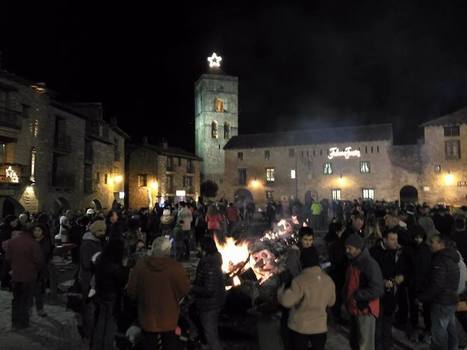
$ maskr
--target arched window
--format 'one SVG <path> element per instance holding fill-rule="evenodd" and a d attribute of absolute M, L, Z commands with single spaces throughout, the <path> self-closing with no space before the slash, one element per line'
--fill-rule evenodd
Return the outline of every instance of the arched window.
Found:
<path fill-rule="evenodd" d="M 224 138 L 226 139 L 230 138 L 230 125 L 228 123 L 224 123 Z"/>
<path fill-rule="evenodd" d="M 224 101 L 218 98 L 215 98 L 214 104 L 214 108 L 215 112 L 223 113 L 224 111 Z"/>
<path fill-rule="evenodd" d="M 211 125 L 211 137 L 217 139 L 218 137 L 218 125 L 217 121 L 213 121 Z"/>

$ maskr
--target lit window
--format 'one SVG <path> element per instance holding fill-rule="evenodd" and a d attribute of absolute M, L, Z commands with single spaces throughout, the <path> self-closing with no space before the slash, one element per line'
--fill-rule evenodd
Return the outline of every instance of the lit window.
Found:
<path fill-rule="evenodd" d="M 289 157 L 294 157 L 295 155 L 295 149 L 289 149 Z"/>
<path fill-rule="evenodd" d="M 448 127 L 444 127 L 444 136 L 446 137 L 459 136 L 460 134 L 460 130 L 459 126 L 446 126 Z"/>
<path fill-rule="evenodd" d="M 266 168 L 266 181 L 270 183 L 274 182 L 275 180 L 274 174 L 275 170 L 274 168 Z"/>
<path fill-rule="evenodd" d="M 138 176 L 138 187 L 147 187 L 147 174 L 141 174 L 139 175 Z"/>
<path fill-rule="evenodd" d="M 224 103 L 222 99 L 216 98 L 214 104 L 215 113 L 216 112 L 220 113 L 224 112 Z"/>
<path fill-rule="evenodd" d="M 211 124 L 211 137 L 217 139 L 218 137 L 218 123 L 215 121 L 214 120 Z"/>
<path fill-rule="evenodd" d="M 363 173 L 370 173 L 370 162 L 368 161 L 361 161 L 360 164 L 360 172 Z"/>
<path fill-rule="evenodd" d="M 435 164 L 434 171 L 436 173 L 440 173 L 441 171 L 441 165 L 437 164 L 436 166 Z"/>
<path fill-rule="evenodd" d="M 226 139 L 230 138 L 230 125 L 228 123 L 224 123 L 224 139 Z"/>
<path fill-rule="evenodd" d="M 332 175 L 333 171 L 332 167 L 332 163 L 328 162 L 326 162 L 325 164 L 324 162 L 323 171 L 324 175 Z"/>
<path fill-rule="evenodd" d="M 238 152 L 237 155 L 237 159 L 239 160 L 243 160 L 243 152 Z"/>
<path fill-rule="evenodd" d="M 31 167 L 30 180 L 33 182 L 35 182 L 35 172 L 36 156 L 37 152 L 35 148 L 33 147 L 31 151 L 31 161 L 30 165 Z"/>
<path fill-rule="evenodd" d="M 341 189 L 332 189 L 332 200 L 341 200 Z"/>
<path fill-rule="evenodd" d="M 451 140 L 445 142 L 445 151 L 446 159 L 460 159 L 460 141 L 458 140 Z"/>
<path fill-rule="evenodd" d="M 31 134 L 35 137 L 37 137 L 38 136 L 39 122 L 37 119 L 35 119 L 31 121 Z"/>
<path fill-rule="evenodd" d="M 374 189 L 369 188 L 366 188 L 362 189 L 362 198 L 365 199 L 369 199 L 374 200 L 375 198 L 375 193 Z"/>
<path fill-rule="evenodd" d="M 296 179 L 296 170 L 294 169 L 292 169 L 290 173 L 291 179 Z"/>
<path fill-rule="evenodd" d="M 246 185 L 247 175 L 246 168 L 241 168 L 236 170 L 238 170 L 238 184 L 241 185 Z"/>
<path fill-rule="evenodd" d="M 264 151 L 264 158 L 267 160 L 271 159 L 270 158 L 270 152 L 271 151 L 268 150 Z"/>

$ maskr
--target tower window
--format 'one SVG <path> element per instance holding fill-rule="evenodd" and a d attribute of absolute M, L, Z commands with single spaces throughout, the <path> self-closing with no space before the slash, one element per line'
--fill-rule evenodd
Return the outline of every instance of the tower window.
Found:
<path fill-rule="evenodd" d="M 446 159 L 460 159 L 460 141 L 458 140 L 451 140 L 445 142 L 445 151 Z"/>
<path fill-rule="evenodd" d="M 266 181 L 269 183 L 273 183 L 275 180 L 275 175 L 274 177 L 275 169 L 273 168 L 266 168 Z"/>
<path fill-rule="evenodd" d="M 217 139 L 218 137 L 218 125 L 217 121 L 213 121 L 211 124 L 211 137 Z"/>
<path fill-rule="evenodd" d="M 326 175 L 332 175 L 333 171 L 332 167 L 332 163 L 328 162 L 326 162 L 325 164 L 324 162 L 323 169 L 323 174 Z"/>
<path fill-rule="evenodd" d="M 237 159 L 239 160 L 243 160 L 243 152 L 238 152 L 237 155 Z"/>
<path fill-rule="evenodd" d="M 270 158 L 270 152 L 269 150 L 265 150 L 264 152 L 264 156 L 265 160 L 269 160 Z"/>
<path fill-rule="evenodd" d="M 214 108 L 215 112 L 222 113 L 224 112 L 224 101 L 218 98 L 215 98 L 214 104 Z"/>
<path fill-rule="evenodd" d="M 230 125 L 228 123 L 224 123 L 224 139 L 229 139 L 230 137 Z"/>
<path fill-rule="evenodd" d="M 370 173 L 370 162 L 368 161 L 361 161 L 360 164 L 360 173 Z"/>
<path fill-rule="evenodd" d="M 331 193 L 332 199 L 332 200 L 336 201 L 337 200 L 341 200 L 341 189 L 332 189 Z"/>

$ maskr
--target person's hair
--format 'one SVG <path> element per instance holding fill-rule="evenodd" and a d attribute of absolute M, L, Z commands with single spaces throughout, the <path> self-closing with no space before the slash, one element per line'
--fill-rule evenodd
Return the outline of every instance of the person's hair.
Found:
<path fill-rule="evenodd" d="M 180 201 L 182 202 L 179 202 L 179 206 L 184 207 L 186 206 L 186 203 L 184 201 Z"/>
<path fill-rule="evenodd" d="M 411 229 L 412 236 L 415 238 L 416 237 L 422 237 L 424 241 L 426 240 L 427 236 L 425 229 L 422 226 L 418 225 L 414 225 Z"/>
<path fill-rule="evenodd" d="M 214 205 L 210 205 L 207 210 L 207 215 L 212 216 L 212 215 L 216 215 L 218 212 L 215 206 Z"/>
<path fill-rule="evenodd" d="M 166 256 L 170 255 L 171 245 L 169 238 L 168 238 L 164 236 L 160 236 L 155 239 L 152 244 L 151 251 L 151 256 L 156 257 Z"/>
<path fill-rule="evenodd" d="M 351 216 L 352 218 L 352 220 L 361 219 L 363 221 L 364 221 L 364 217 L 360 212 L 356 211 L 354 211 Z"/>
<path fill-rule="evenodd" d="M 398 232 L 397 227 L 392 227 L 387 229 L 382 232 L 382 236 L 383 238 L 387 238 L 389 234 L 393 234 L 398 235 Z"/>
<path fill-rule="evenodd" d="M 441 243 L 445 246 L 448 246 L 448 241 L 449 241 L 448 237 L 445 236 L 440 234 L 436 234 L 431 237 L 431 241 L 433 241 L 435 240 Z"/>
<path fill-rule="evenodd" d="M 334 228 L 335 232 L 337 232 L 341 231 L 344 227 L 343 223 L 339 221 L 336 221 L 334 224 Z"/>
<path fill-rule="evenodd" d="M 300 239 L 304 237 L 305 236 L 314 236 L 314 232 L 312 228 L 311 227 L 301 226 L 299 230 L 299 237 Z"/>
<path fill-rule="evenodd" d="M 121 240 L 116 240 L 118 239 L 114 240 L 110 240 L 109 242 L 104 249 L 102 255 L 102 259 L 105 259 L 119 264 L 122 262 L 124 253 L 124 242 Z"/>
<path fill-rule="evenodd" d="M 129 230 L 137 230 L 139 228 L 140 224 L 138 220 L 134 218 L 130 218 L 128 221 L 128 225 L 127 226 Z"/>
<path fill-rule="evenodd" d="M 319 257 L 317 252 L 315 248 L 313 247 L 308 247 L 310 248 L 305 248 L 301 250 L 300 256 L 300 260 L 301 266 L 303 269 L 315 266 L 319 266 Z"/>
<path fill-rule="evenodd" d="M 202 250 L 206 252 L 209 256 L 210 255 L 217 253 L 218 251 L 217 247 L 213 238 L 209 237 L 205 237 L 201 242 L 201 246 Z"/>
<path fill-rule="evenodd" d="M 460 216 L 456 216 L 454 222 L 454 226 L 456 230 L 461 231 L 465 229 L 465 221 L 464 217 Z"/>
<path fill-rule="evenodd" d="M 119 219 L 120 217 L 119 212 L 117 210 L 111 209 L 107 214 L 106 218 L 109 220 L 110 220 L 110 219 L 113 215 L 114 212 L 116 214 Z"/>

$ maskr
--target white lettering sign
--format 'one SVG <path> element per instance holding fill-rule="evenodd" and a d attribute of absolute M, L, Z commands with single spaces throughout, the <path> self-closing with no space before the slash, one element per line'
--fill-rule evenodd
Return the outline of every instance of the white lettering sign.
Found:
<path fill-rule="evenodd" d="M 184 190 L 177 190 L 176 192 L 176 196 L 183 197 L 186 195 L 186 191 Z"/>
<path fill-rule="evenodd" d="M 343 157 L 346 159 L 348 159 L 352 157 L 358 157 L 358 159 L 361 155 L 360 150 L 352 150 L 352 147 L 347 147 L 343 150 L 341 150 L 337 147 L 333 147 L 329 149 L 329 152 L 328 159 L 332 159 L 338 157 Z"/>

